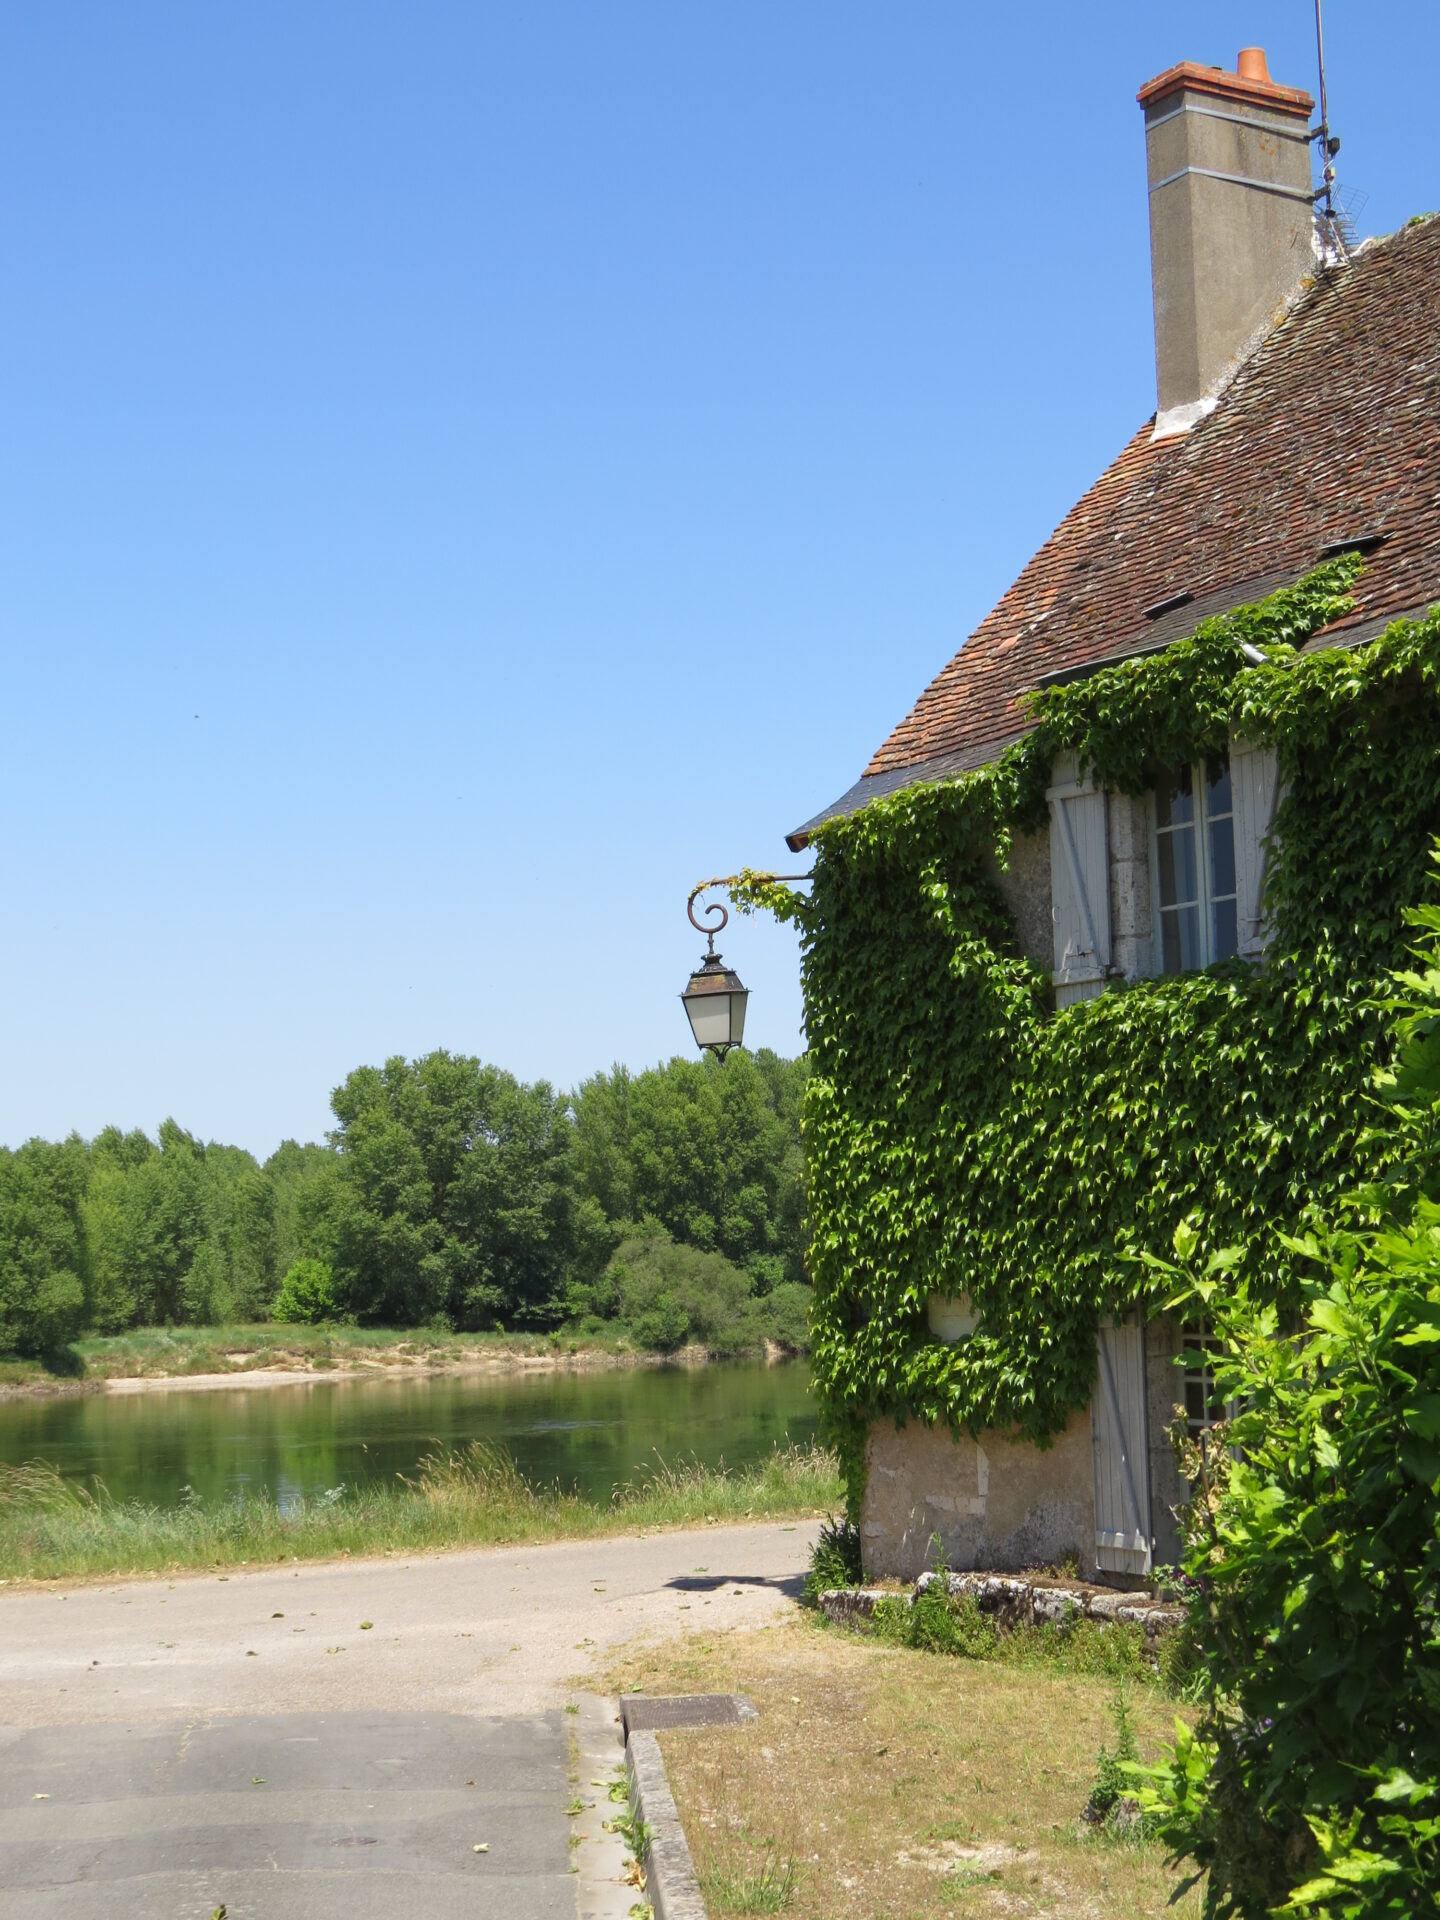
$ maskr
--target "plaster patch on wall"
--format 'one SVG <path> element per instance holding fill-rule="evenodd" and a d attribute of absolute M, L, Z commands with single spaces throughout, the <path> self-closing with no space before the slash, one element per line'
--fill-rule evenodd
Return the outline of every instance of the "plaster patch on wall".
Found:
<path fill-rule="evenodd" d="M 981 1503 L 981 1512 L 989 1490 L 989 1461 L 984 1447 L 977 1441 L 975 1445 L 978 1490 Z"/>

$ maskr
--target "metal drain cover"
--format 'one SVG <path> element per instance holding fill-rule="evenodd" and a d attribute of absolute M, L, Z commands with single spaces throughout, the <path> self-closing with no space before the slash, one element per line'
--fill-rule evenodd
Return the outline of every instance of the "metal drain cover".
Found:
<path fill-rule="evenodd" d="M 752 1703 L 742 1695 L 714 1694 L 653 1697 L 641 1694 L 627 1694 L 620 1697 L 621 1714 L 626 1738 L 635 1730 L 661 1730 L 669 1728 L 737 1725 L 755 1719 L 757 1715 Z"/>

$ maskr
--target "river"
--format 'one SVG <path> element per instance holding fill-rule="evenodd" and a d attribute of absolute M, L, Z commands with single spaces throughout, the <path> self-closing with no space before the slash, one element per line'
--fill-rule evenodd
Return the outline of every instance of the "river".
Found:
<path fill-rule="evenodd" d="M 811 1441 L 818 1425 L 806 1362 L 599 1370 L 578 1373 L 390 1375 L 379 1378 L 341 1377 L 292 1386 L 0 1400 L 0 1463 L 47 1460 L 69 1477 L 101 1479 L 111 1496 L 167 1506 L 196 1495 L 208 1502 L 266 1489 L 283 1507 L 300 1497 L 411 1474 L 429 1448 L 483 1440 L 504 1446 L 531 1480 L 576 1488 L 589 1500 L 607 1499 L 613 1486 L 664 1460 L 744 1467 L 783 1443 Z"/>

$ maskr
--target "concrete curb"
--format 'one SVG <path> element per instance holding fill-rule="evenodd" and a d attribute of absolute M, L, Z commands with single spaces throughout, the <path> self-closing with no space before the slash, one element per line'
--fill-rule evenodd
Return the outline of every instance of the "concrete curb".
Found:
<path fill-rule="evenodd" d="M 638 1729 L 630 1733 L 625 1751 L 635 1817 L 651 1829 L 646 1858 L 646 1894 L 658 1920 L 707 1920 L 706 1910 L 655 1733 Z"/>

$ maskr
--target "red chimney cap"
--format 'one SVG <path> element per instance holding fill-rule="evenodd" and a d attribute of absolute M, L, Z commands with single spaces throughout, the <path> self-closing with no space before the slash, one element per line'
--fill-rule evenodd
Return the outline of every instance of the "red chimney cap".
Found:
<path fill-rule="evenodd" d="M 1308 91 L 1280 86 L 1270 79 L 1264 49 L 1256 47 L 1240 50 L 1236 73 L 1191 62 L 1181 62 L 1147 82 L 1137 94 L 1137 102 L 1147 109 L 1172 93 L 1184 90 L 1309 118 L 1315 103 Z"/>

